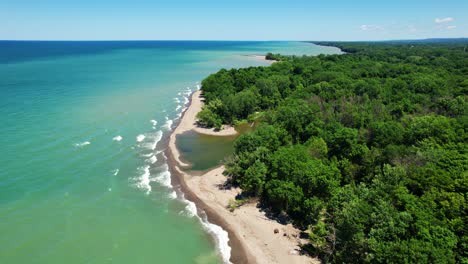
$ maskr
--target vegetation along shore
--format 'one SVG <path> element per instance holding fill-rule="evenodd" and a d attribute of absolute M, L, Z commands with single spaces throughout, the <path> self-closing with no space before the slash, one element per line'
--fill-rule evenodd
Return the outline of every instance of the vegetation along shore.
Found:
<path fill-rule="evenodd" d="M 468 263 L 468 219 L 467 215 L 468 167 L 466 128 L 467 124 L 468 54 L 466 50 L 467 43 L 427 43 L 423 42 L 381 43 L 356 43 L 318 43 L 341 47 L 347 54 L 296 57 L 268 54 L 265 58 L 279 61 L 270 66 L 223 70 L 209 76 L 202 83 L 202 93 L 205 103 L 197 106 L 200 112 L 189 109 L 171 137 L 170 148 L 178 167 L 186 165 L 179 160 L 175 140 L 178 132 L 194 129 L 197 112 L 200 125 L 221 129 L 225 124 L 231 128 L 240 122 L 254 122 L 260 125 L 252 132 L 242 134 L 234 143 L 234 152 L 222 166 L 198 177 L 178 169 L 189 189 L 224 221 L 223 225 L 239 244 L 238 248 L 245 251 L 243 261 L 265 263 L 305 263 L 318 260 L 335 263 Z M 196 94 L 192 100 L 198 100 L 200 95 Z"/>

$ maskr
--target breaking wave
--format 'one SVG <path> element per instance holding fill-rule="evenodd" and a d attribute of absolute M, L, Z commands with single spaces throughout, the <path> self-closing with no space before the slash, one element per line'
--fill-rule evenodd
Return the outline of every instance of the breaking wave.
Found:
<path fill-rule="evenodd" d="M 83 147 L 92 143 L 88 141 L 86 141 L 81 143 L 77 143 L 76 142 L 75 147 Z"/>
<path fill-rule="evenodd" d="M 145 135 L 141 134 L 137 136 L 136 139 L 137 142 L 141 142 L 145 139 Z"/>

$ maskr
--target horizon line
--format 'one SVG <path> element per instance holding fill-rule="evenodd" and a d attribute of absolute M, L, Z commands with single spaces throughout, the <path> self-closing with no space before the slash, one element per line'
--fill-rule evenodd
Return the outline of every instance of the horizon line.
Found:
<path fill-rule="evenodd" d="M 212 42 L 221 42 L 225 41 L 236 42 L 377 42 L 400 41 L 406 41 L 429 40 L 460 40 L 464 39 L 468 40 L 468 37 L 462 37 L 440 38 L 435 37 L 431 38 L 426 38 L 404 39 L 389 39 L 367 40 L 273 40 L 253 40 L 255 39 L 247 40 L 241 40 L 219 39 L 72 39 L 68 40 L 64 39 L 0 39 L 0 42 L 66 42 L 121 42 L 125 41 L 132 42 L 143 42 L 162 41 L 182 42 L 186 41 L 201 42 L 205 41 Z"/>

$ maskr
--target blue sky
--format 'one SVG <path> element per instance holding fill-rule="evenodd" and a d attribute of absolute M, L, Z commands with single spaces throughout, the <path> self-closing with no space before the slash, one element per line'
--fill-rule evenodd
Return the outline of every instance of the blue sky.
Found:
<path fill-rule="evenodd" d="M 325 1 L 303 0 L 271 1 L 261 0 L 178 0 L 166 1 L 146 0 L 0 0 L 0 39 L 41 40 L 158 40 L 162 39 L 177 40 L 372 40 L 468 37 L 468 0 L 405 0 L 374 1 L 366 0 L 331 0 Z"/>

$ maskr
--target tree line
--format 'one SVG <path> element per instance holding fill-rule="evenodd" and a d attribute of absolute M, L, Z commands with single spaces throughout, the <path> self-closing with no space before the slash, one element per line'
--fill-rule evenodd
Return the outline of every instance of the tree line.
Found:
<path fill-rule="evenodd" d="M 201 83 L 206 104 L 199 114 L 200 122 L 207 126 L 221 128 L 222 124 L 235 124 L 244 120 L 261 124 L 255 131 L 241 135 L 236 141 L 234 155 L 227 159 L 225 173 L 231 182 L 240 186 L 246 195 L 259 197 L 263 205 L 277 215 L 286 214 L 298 226 L 307 231 L 311 243 L 303 248 L 326 262 L 339 263 L 468 263 L 468 240 L 467 193 L 468 189 L 467 124 L 468 54 L 465 50 L 466 43 L 406 43 L 322 43 L 339 47 L 347 54 L 294 57 L 268 53 L 269 58 L 281 61 L 270 66 L 223 70 L 209 76 Z"/>

